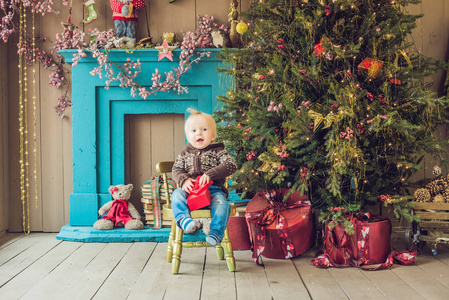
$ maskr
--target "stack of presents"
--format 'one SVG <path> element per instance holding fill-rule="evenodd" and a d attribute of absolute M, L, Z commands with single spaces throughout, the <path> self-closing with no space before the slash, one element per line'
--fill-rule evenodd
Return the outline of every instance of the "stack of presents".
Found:
<path fill-rule="evenodd" d="M 229 233 L 232 244 L 234 250 L 252 250 L 254 263 L 261 264 L 260 256 L 278 259 L 288 259 L 302 254 L 315 244 L 317 233 L 315 214 L 307 197 L 302 195 L 298 191 L 292 192 L 287 189 L 258 192 L 252 199 L 241 199 L 237 193 L 230 191 L 229 202 L 232 209 L 228 224 Z M 364 265 L 379 264 L 376 269 L 389 268 L 394 261 L 404 264 L 414 263 L 415 252 L 390 253 L 390 243 L 391 223 L 388 218 L 372 216 L 368 214 L 347 216 L 354 225 L 355 233 L 349 235 L 341 225 L 331 229 L 330 224 L 323 224 L 322 233 L 323 241 L 322 254 L 311 261 L 318 267 L 337 267 L 347 265 L 359 267 Z M 144 207 L 146 225 L 157 229 L 171 226 L 170 218 L 164 216 L 161 208 L 167 201 L 165 193 L 160 190 L 161 179 L 156 176 L 142 185 L 142 200 Z M 198 187 L 198 193 L 192 197 L 191 210 L 198 209 L 207 205 L 207 187 Z M 173 180 L 169 180 L 170 194 L 177 186 Z"/>

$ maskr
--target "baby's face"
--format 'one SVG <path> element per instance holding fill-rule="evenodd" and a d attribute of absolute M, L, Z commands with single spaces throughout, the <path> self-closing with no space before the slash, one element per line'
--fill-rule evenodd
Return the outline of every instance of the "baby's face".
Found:
<path fill-rule="evenodd" d="M 211 122 L 204 118 L 200 117 L 196 117 L 191 120 L 186 128 L 186 136 L 188 141 L 191 145 L 197 149 L 203 149 L 209 145 L 214 141 L 216 137 L 213 130 Z"/>

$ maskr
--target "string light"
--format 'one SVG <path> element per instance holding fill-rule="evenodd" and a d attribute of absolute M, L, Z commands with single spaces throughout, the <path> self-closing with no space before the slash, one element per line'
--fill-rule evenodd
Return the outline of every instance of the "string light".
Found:
<path fill-rule="evenodd" d="M 33 97 L 32 95 L 33 103 L 33 143 L 34 147 L 33 151 L 34 155 L 34 183 L 35 205 L 35 209 L 37 209 L 38 205 L 37 172 L 37 121 L 36 90 L 36 51 L 35 44 L 36 46 L 35 33 L 35 14 L 32 14 L 32 50 L 33 72 Z"/>
<path fill-rule="evenodd" d="M 25 234 L 30 234 L 30 156 L 29 131 L 28 108 L 29 104 L 28 91 L 28 77 L 27 54 L 25 47 L 27 40 L 27 21 L 28 23 L 26 8 L 21 0 L 19 10 L 19 34 L 18 71 L 19 91 L 19 147 L 20 189 L 20 197 L 22 204 L 22 228 Z M 37 176 L 37 125 L 36 84 L 36 62 L 35 17 L 32 13 L 32 60 L 33 64 L 32 75 L 32 83 L 33 127 L 33 148 L 34 168 L 33 172 L 34 184 L 35 204 L 36 210 L 38 205 Z"/>
<path fill-rule="evenodd" d="M 28 167 L 28 160 L 26 140 L 27 133 L 26 120 L 26 113 L 27 99 L 25 94 L 27 90 L 26 85 L 27 80 L 26 71 L 26 54 L 24 51 L 19 51 L 19 129 L 19 154 L 20 176 L 20 196 L 22 204 L 22 228 L 25 234 L 30 234 L 29 209 L 27 182 L 29 184 L 25 178 Z M 21 50 L 23 50 L 24 44 L 26 40 L 26 11 L 22 1 L 20 4 L 19 27 L 19 43 Z"/>

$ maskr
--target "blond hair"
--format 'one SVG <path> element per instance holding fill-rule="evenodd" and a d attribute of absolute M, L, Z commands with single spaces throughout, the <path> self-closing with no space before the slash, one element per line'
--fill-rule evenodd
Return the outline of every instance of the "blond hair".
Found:
<path fill-rule="evenodd" d="M 211 127 L 212 128 L 210 128 L 214 136 L 216 137 L 216 123 L 212 115 L 202 112 L 192 108 L 188 108 L 187 111 L 190 114 L 185 123 L 185 132 L 187 135 L 187 130 L 190 124 L 193 120 L 197 118 L 201 118 L 205 120 L 210 123 Z"/>

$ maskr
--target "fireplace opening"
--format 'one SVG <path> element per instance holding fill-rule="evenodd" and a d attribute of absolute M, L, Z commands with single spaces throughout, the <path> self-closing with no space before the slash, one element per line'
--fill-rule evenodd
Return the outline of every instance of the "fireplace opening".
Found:
<path fill-rule="evenodd" d="M 131 202 L 143 217 L 143 205 L 141 201 L 141 188 L 144 182 L 148 181 L 153 176 L 158 175 L 155 168 L 157 162 L 169 160 L 174 160 L 179 153 L 185 148 L 184 119 L 184 114 L 130 114 L 125 116 L 125 176 L 126 180 L 123 184 L 133 183 L 134 187 L 132 194 Z"/>

